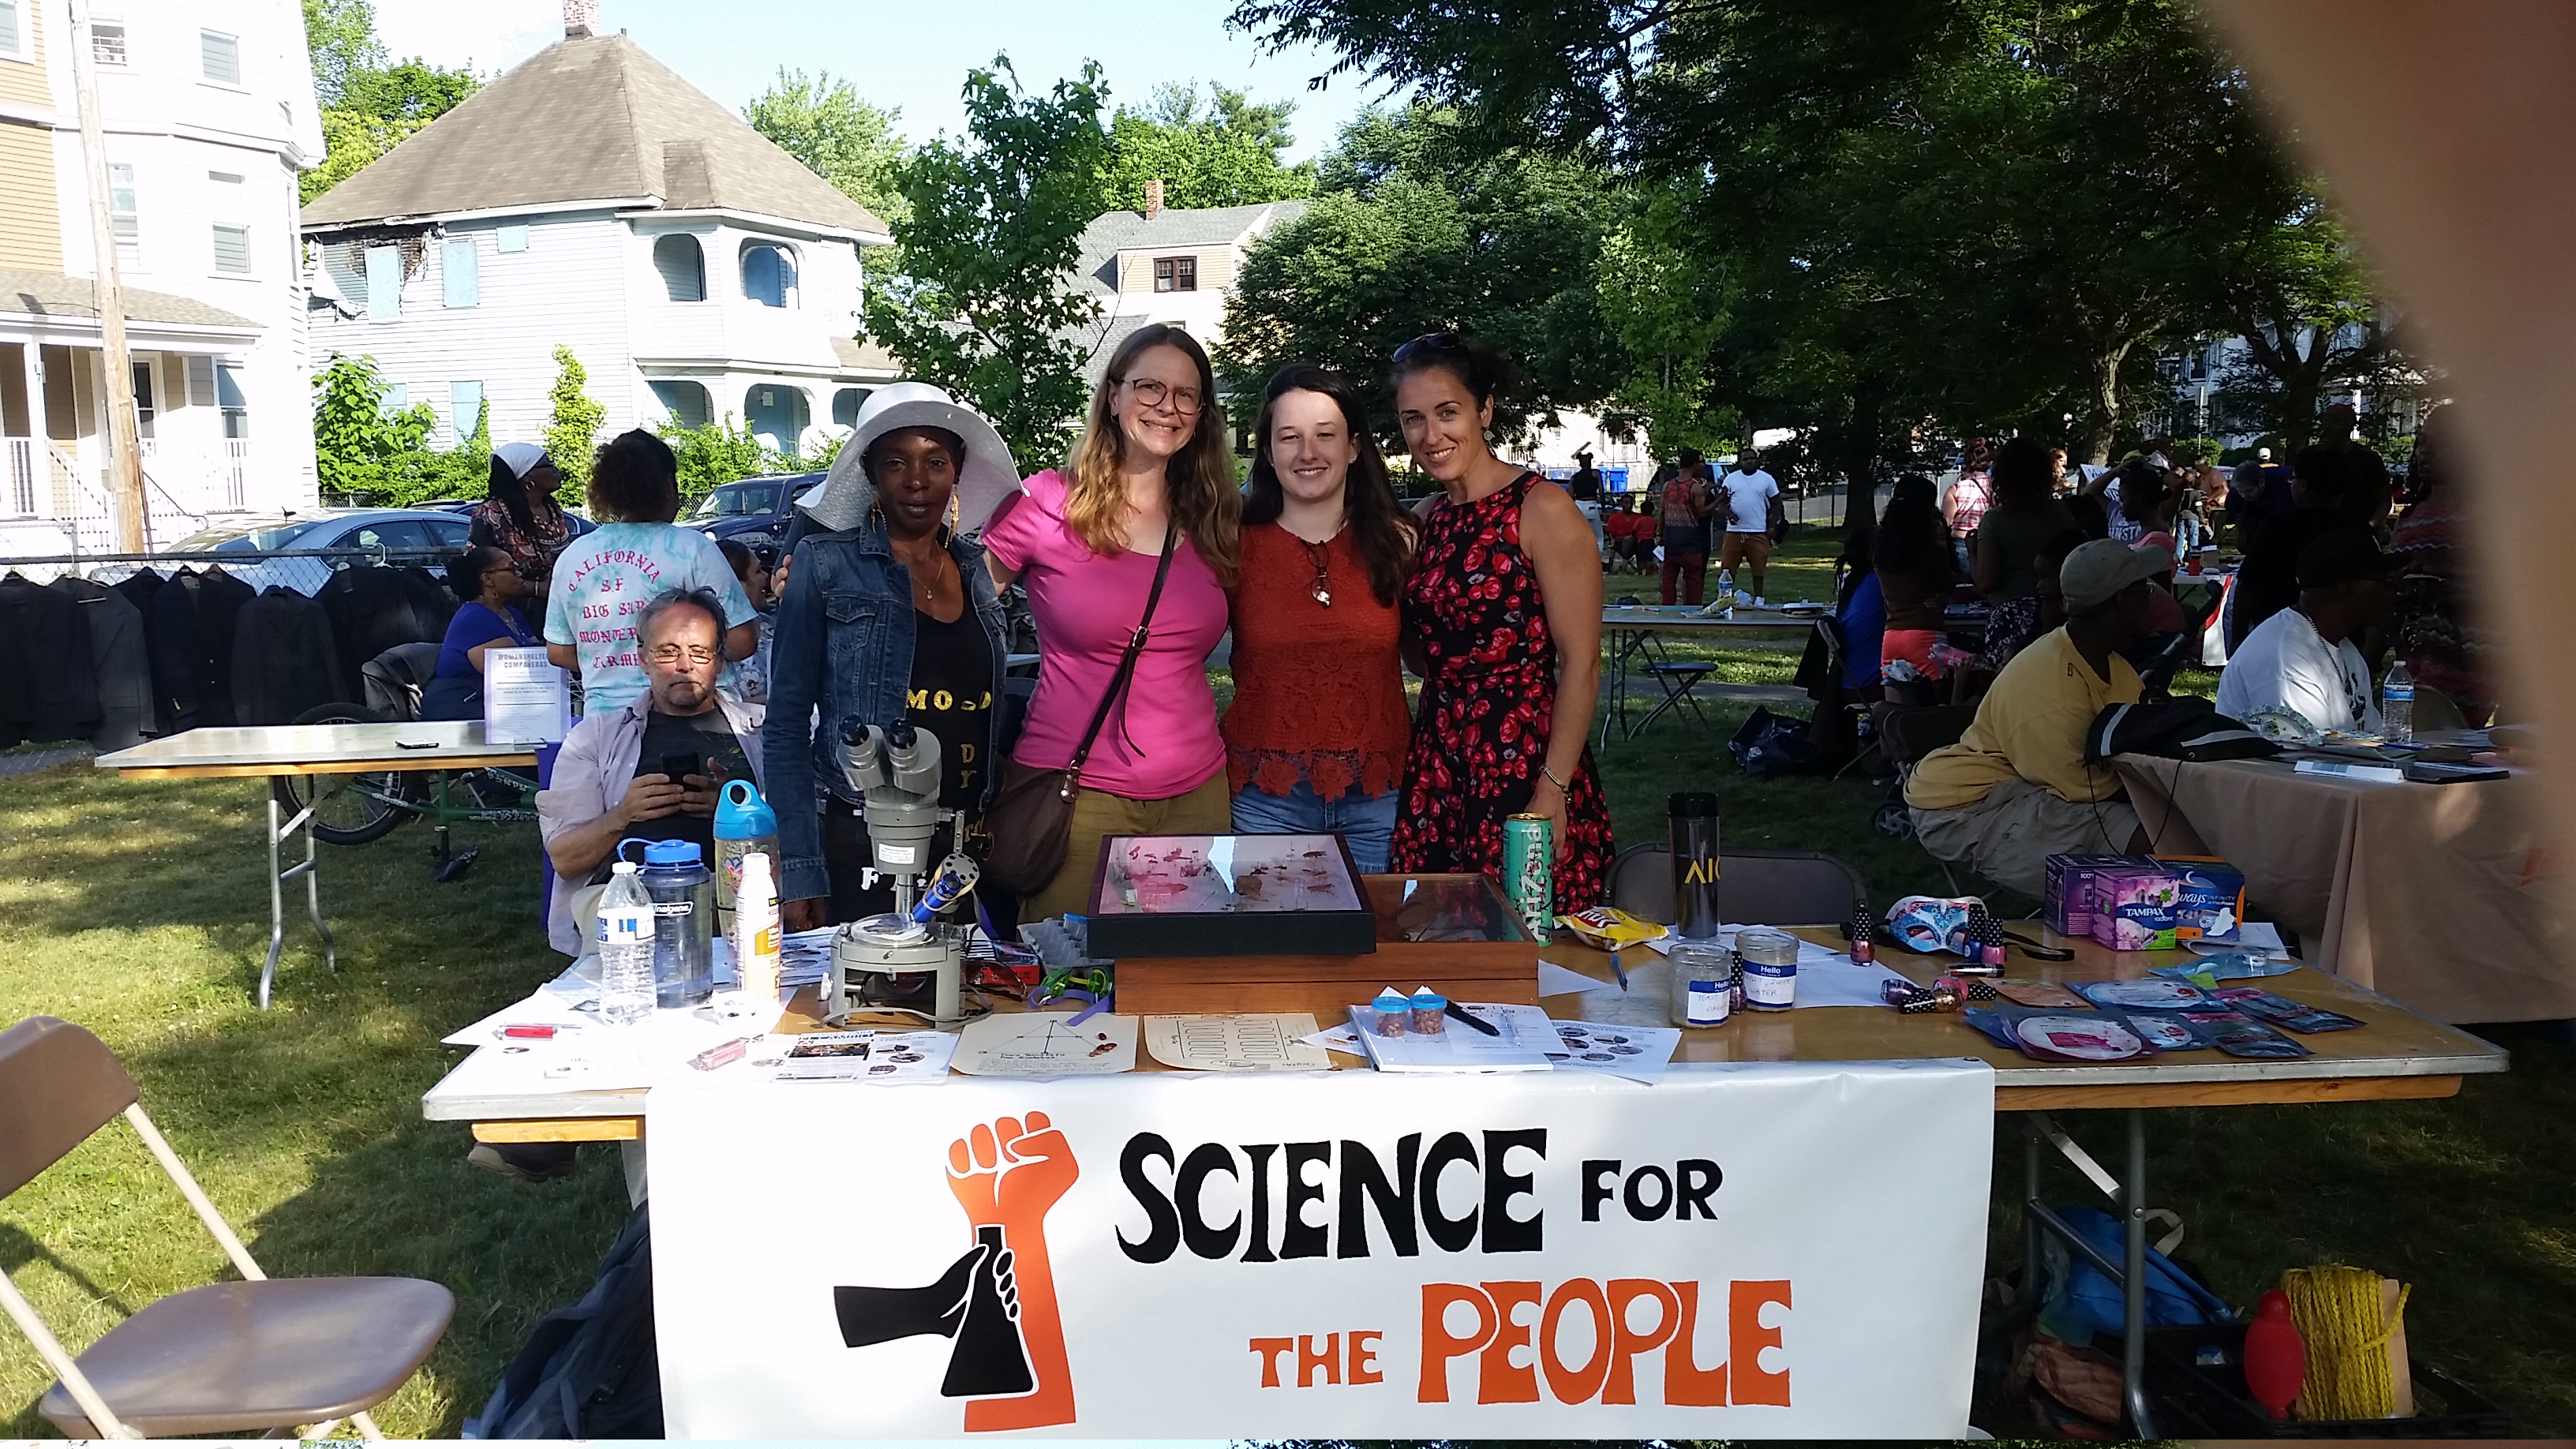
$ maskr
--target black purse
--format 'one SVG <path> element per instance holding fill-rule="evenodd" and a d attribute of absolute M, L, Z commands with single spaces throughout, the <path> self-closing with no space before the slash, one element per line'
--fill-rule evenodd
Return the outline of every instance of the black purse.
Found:
<path fill-rule="evenodd" d="M 1150 625 L 1165 585 L 1180 531 L 1178 521 L 1171 522 L 1144 611 L 1109 685 L 1066 766 L 1054 769 L 1008 762 L 998 791 L 984 818 L 990 853 L 983 870 L 1013 892 L 1024 897 L 1044 890 L 1062 870 L 1067 857 L 1074 806 L 1082 768 L 1109 715 L 1130 684 L 1138 658 L 1150 639 Z"/>

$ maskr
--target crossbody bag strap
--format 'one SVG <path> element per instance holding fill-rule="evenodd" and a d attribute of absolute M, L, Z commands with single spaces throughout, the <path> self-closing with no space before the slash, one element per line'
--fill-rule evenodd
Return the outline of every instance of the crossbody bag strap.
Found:
<path fill-rule="evenodd" d="M 1150 639 L 1150 625 L 1165 586 L 1180 530 L 1176 521 L 1167 525 L 1167 536 L 1143 613 L 1095 714 L 1068 762 L 1060 792 L 1069 799 L 1078 786 L 1081 769 L 1116 702 L 1132 679 L 1137 660 Z"/>

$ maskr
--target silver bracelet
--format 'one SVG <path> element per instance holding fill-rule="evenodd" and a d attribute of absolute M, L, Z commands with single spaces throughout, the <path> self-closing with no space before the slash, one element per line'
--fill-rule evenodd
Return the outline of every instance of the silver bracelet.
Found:
<path fill-rule="evenodd" d="M 1543 759 L 1538 766 L 1543 777 L 1556 786 L 1562 791 L 1570 794 L 1570 786 L 1567 781 L 1558 778 L 1548 766 Z"/>

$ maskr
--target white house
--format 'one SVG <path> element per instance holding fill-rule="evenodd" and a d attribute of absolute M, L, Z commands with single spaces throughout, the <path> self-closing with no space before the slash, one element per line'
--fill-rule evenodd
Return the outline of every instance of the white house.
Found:
<path fill-rule="evenodd" d="M 304 297 L 296 256 L 297 173 L 319 161 L 323 147 L 297 0 L 124 0 L 94 6 L 91 33 L 146 480 L 147 540 L 164 546 L 221 514 L 309 508 L 315 499 Z M 19 557 L 111 546 L 105 394 L 88 173 L 79 127 L 66 4 L 0 0 L 0 437 L 0 554 Z"/>
<path fill-rule="evenodd" d="M 1103 315 L 1094 335 L 1086 338 L 1094 381 L 1121 340 L 1139 327 L 1159 323 L 1180 326 L 1211 351 L 1221 342 L 1225 309 L 1245 253 L 1261 234 L 1304 213 L 1309 203 L 1299 200 L 1220 208 L 1168 209 L 1161 206 L 1162 182 L 1148 182 L 1146 210 L 1103 212 L 1082 233 L 1075 285 L 1099 304 Z"/>
<path fill-rule="evenodd" d="M 430 405 L 448 442 L 487 408 L 493 441 L 536 438 L 550 419 L 555 345 L 567 345 L 588 371 L 588 391 L 608 412 L 603 436 L 632 427 L 733 417 L 778 450 L 800 450 L 849 425 L 868 390 L 897 376 L 891 357 L 855 341 L 862 299 L 861 247 L 891 242 L 883 223 L 622 35 L 594 35 L 580 0 L 567 5 L 567 34 L 303 209 L 317 367 L 336 354 L 376 358 L 395 406 Z"/>

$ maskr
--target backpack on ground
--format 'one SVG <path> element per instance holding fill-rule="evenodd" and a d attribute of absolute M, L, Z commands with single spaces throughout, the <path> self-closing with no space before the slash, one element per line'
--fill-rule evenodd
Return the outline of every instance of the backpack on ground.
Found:
<path fill-rule="evenodd" d="M 463 1439 L 657 1439 L 664 1436 L 655 1334 L 647 1205 L 636 1210 L 612 1246 L 591 1289 L 577 1302 L 542 1318 L 509 1365 L 482 1414 L 463 1423 Z"/>

